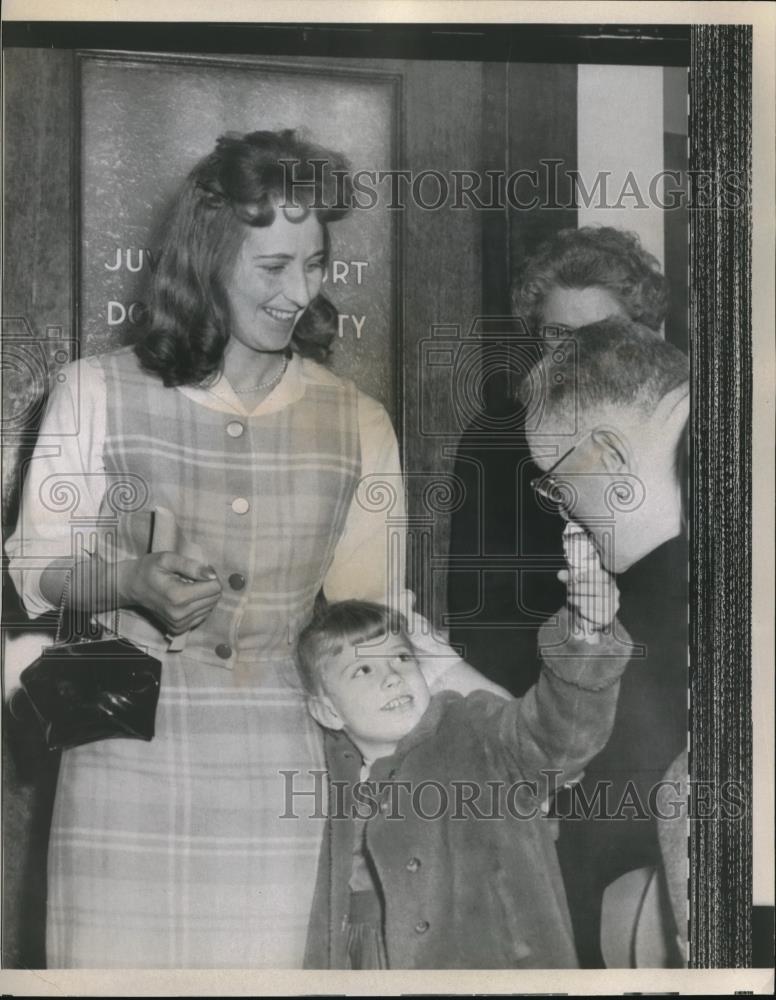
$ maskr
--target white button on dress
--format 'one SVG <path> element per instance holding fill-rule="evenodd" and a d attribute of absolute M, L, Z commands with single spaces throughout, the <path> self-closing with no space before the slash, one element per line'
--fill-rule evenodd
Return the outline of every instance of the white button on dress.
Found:
<path fill-rule="evenodd" d="M 234 513 L 241 515 L 246 514 L 250 508 L 250 503 L 246 498 L 238 497 L 231 502 L 231 508 Z"/>

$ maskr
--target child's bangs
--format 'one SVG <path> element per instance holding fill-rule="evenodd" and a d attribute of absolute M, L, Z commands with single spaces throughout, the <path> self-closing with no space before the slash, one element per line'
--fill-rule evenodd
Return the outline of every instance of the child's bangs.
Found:
<path fill-rule="evenodd" d="M 399 611 L 375 603 L 356 600 L 348 600 L 321 607 L 311 622 L 301 633 L 298 644 L 297 655 L 304 683 L 309 690 L 314 690 L 318 682 L 318 667 L 322 659 L 340 655 L 347 645 L 366 647 L 364 651 L 368 655 L 368 643 L 374 643 L 374 653 L 379 653 L 381 644 L 375 641 L 382 637 L 399 636 L 411 647 L 405 616 Z"/>
<path fill-rule="evenodd" d="M 406 624 L 403 615 L 391 609 L 375 605 L 367 605 L 365 601 L 359 606 L 348 608 L 342 608 L 343 613 L 333 629 L 327 636 L 321 636 L 322 642 L 319 648 L 328 655 L 339 655 L 347 644 L 354 646 L 365 645 L 384 636 L 398 635 L 406 638 Z M 375 643 L 375 647 L 379 648 L 379 643 Z"/>

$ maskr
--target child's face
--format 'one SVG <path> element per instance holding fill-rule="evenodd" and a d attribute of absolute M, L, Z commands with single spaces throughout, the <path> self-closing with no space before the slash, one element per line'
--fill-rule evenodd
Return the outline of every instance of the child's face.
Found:
<path fill-rule="evenodd" d="M 366 642 L 346 642 L 340 654 L 326 656 L 321 669 L 321 677 L 324 693 L 320 699 L 327 717 L 318 719 L 330 728 L 344 729 L 369 760 L 392 753 L 399 740 L 413 729 L 426 710 L 430 697 L 427 685 L 411 647 L 402 636 L 389 634 Z"/>

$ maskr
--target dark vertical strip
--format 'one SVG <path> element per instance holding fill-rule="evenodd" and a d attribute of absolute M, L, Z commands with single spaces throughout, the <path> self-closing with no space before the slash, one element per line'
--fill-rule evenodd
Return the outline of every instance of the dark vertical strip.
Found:
<path fill-rule="evenodd" d="M 664 69 L 664 168 L 667 173 L 664 199 L 664 250 L 665 272 L 669 279 L 670 294 L 665 326 L 665 338 L 687 354 L 688 348 L 688 253 L 689 225 L 686 195 L 688 184 L 688 147 L 686 110 L 687 104 L 687 72 L 679 68 Z"/>
<path fill-rule="evenodd" d="M 752 851 L 751 786 L 752 742 L 751 719 L 751 245 L 751 26 L 693 26 L 691 38 L 690 127 L 691 210 L 690 215 L 690 339 L 692 399 L 691 520 L 691 591 L 695 596 L 690 615 L 691 779 L 710 783 L 717 804 L 726 782 L 735 782 L 744 792 L 747 808 L 742 820 L 696 819 L 691 822 L 690 962 L 692 967 L 747 967 L 751 965 Z M 718 181 L 731 170 L 746 195 L 739 207 L 726 199 Z M 695 171 L 714 174 L 712 183 L 696 181 Z"/>
<path fill-rule="evenodd" d="M 392 416 L 399 446 L 401 464 L 404 469 L 404 452 L 403 361 L 405 354 L 404 332 L 405 328 L 404 297 L 404 277 L 405 273 L 404 248 L 406 240 L 403 213 L 398 213 L 391 223 L 392 269 L 391 322 L 396 334 L 392 360 L 393 402 Z M 404 84 L 403 76 L 397 73 L 392 84 L 391 169 L 403 169 L 406 155 L 405 122 L 406 118 Z"/>
<path fill-rule="evenodd" d="M 82 230 L 83 209 L 82 174 L 83 118 L 83 62 L 81 53 L 75 53 L 73 61 L 73 78 L 70 103 L 72 123 L 70 141 L 71 174 L 70 185 L 70 217 L 72 221 L 71 287 L 73 291 L 72 314 L 72 329 L 79 358 L 84 352 L 83 333 L 81 323 L 81 314 L 83 261 Z"/>
<path fill-rule="evenodd" d="M 512 271 L 545 240 L 559 230 L 578 225 L 574 186 L 566 174 L 577 169 L 577 65 L 516 63 L 509 66 L 508 99 L 508 170 L 511 175 L 519 171 L 537 171 L 537 183 L 526 173 L 511 187 L 510 222 L 510 239 Z"/>
<path fill-rule="evenodd" d="M 509 291 L 511 268 L 508 210 L 503 200 L 503 189 L 500 183 L 491 191 L 490 179 L 506 171 L 508 164 L 507 144 L 509 131 L 507 93 L 509 65 L 503 62 L 483 63 L 482 136 L 482 186 L 481 201 L 487 205 L 493 203 L 496 207 L 482 210 L 482 300 L 483 314 L 487 316 L 504 316 L 510 313 Z"/>
<path fill-rule="evenodd" d="M 774 906 L 754 906 L 752 916 L 752 968 L 772 968 L 776 949 L 775 915 Z"/>
<path fill-rule="evenodd" d="M 408 198 L 403 214 L 404 254 L 404 303 L 403 454 L 410 522 L 408 545 L 408 580 L 416 595 L 418 608 L 441 625 L 446 611 L 446 565 L 450 542 L 450 505 L 443 502 L 444 491 L 452 489 L 453 451 L 472 403 L 467 394 L 456 396 L 457 373 L 470 362 L 471 354 L 466 339 L 475 319 L 481 314 L 481 229 L 483 213 L 474 209 L 432 211 Z M 476 63 L 410 62 L 404 64 L 405 158 L 403 166 L 415 173 L 430 169 L 481 172 L 482 65 Z M 428 560 L 423 553 L 430 544 Z"/>
<path fill-rule="evenodd" d="M 688 182 L 687 136 L 670 132 L 664 132 L 664 169 L 671 173 L 666 184 L 671 186 L 665 197 L 664 226 L 664 250 L 665 272 L 669 281 L 669 300 L 665 323 L 665 338 L 684 352 L 688 353 L 688 253 L 689 223 L 685 194 Z M 678 183 L 673 182 L 678 177 Z"/>

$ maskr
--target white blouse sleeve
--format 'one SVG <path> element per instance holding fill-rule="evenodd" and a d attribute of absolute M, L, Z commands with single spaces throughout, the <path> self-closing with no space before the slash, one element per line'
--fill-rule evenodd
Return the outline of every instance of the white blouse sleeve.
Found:
<path fill-rule="evenodd" d="M 329 601 L 357 598 L 403 607 L 406 599 L 405 584 L 405 562 L 406 530 L 404 486 L 396 437 L 388 414 L 378 402 L 359 392 L 358 401 L 358 417 L 361 452 L 361 477 L 349 509 L 344 530 L 336 548 L 334 558 L 324 581 L 324 593 Z"/>
<path fill-rule="evenodd" d="M 6 543 L 10 575 L 29 615 L 34 618 L 53 609 L 40 592 L 40 576 L 53 560 L 72 555 L 72 528 L 76 521 L 83 525 L 97 517 L 105 491 L 105 475 L 103 452 L 106 428 L 106 393 L 103 369 L 94 359 L 85 359 L 66 366 L 54 382 L 32 457 L 22 473 L 25 478 L 17 527 Z"/>
<path fill-rule="evenodd" d="M 432 627 L 428 620 L 414 610 L 415 597 L 405 585 L 406 522 L 404 485 L 396 437 L 388 414 L 380 404 L 365 395 L 359 394 L 359 422 L 362 462 L 362 472 L 332 564 L 324 581 L 324 594 L 329 601 L 357 598 L 388 604 L 403 612 L 408 622 L 408 633 L 431 691 L 450 689 L 466 694 L 475 689 L 486 689 L 506 697 L 507 691 L 488 680 L 461 659 L 448 643 L 446 635 Z"/>

